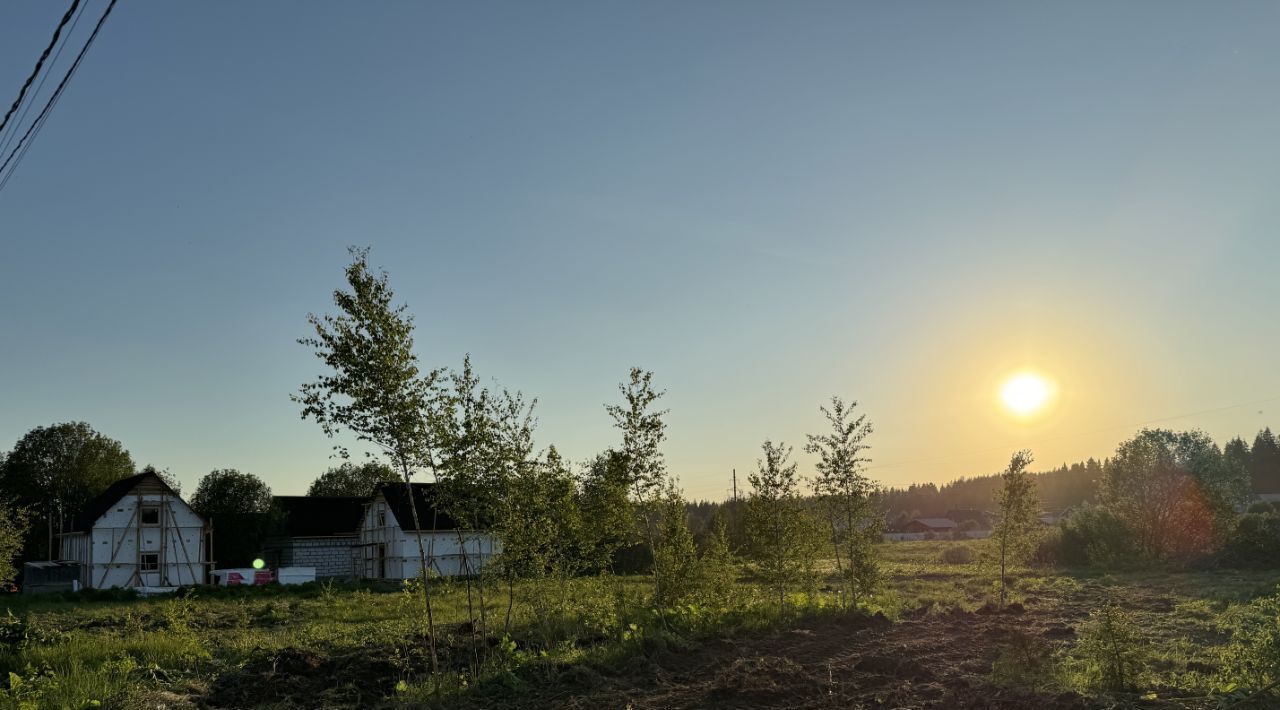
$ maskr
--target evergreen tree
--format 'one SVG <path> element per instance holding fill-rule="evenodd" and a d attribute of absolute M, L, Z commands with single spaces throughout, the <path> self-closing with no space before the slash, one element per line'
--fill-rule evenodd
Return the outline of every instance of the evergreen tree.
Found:
<path fill-rule="evenodd" d="M 1268 427 L 1258 433 L 1255 438 L 1251 453 L 1249 470 L 1253 491 L 1259 493 L 1280 493 L 1280 443 Z"/>

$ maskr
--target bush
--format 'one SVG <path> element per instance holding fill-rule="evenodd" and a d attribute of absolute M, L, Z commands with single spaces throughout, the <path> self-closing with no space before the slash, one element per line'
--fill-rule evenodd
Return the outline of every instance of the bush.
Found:
<path fill-rule="evenodd" d="M 1221 672 L 1218 680 L 1222 689 L 1236 689 L 1259 690 L 1280 679 L 1280 588 L 1274 595 L 1257 599 L 1249 604 L 1234 610 L 1235 621 L 1231 641 L 1222 654 Z"/>
<path fill-rule="evenodd" d="M 974 558 L 973 549 L 968 545 L 958 545 L 948 547 L 940 554 L 940 561 L 945 564 L 968 564 L 972 562 Z"/>
<path fill-rule="evenodd" d="M 1247 513 L 1252 514 L 1265 514 L 1277 512 L 1277 508 L 1273 504 L 1266 501 L 1257 501 L 1250 505 L 1247 510 Z"/>
<path fill-rule="evenodd" d="M 1063 529 L 1059 526 L 1045 529 L 1038 540 L 1037 545 L 1031 556 L 1031 562 L 1035 565 L 1049 567 L 1056 567 L 1062 564 Z"/>
<path fill-rule="evenodd" d="M 1062 524 L 1060 545 L 1058 552 L 1062 563 L 1070 565 L 1095 565 L 1105 567 L 1112 567 L 1137 559 L 1138 553 L 1132 533 L 1125 524 L 1108 509 L 1101 506 L 1087 506 L 1077 511 Z"/>
<path fill-rule="evenodd" d="M 1225 545 L 1219 557 L 1221 563 L 1228 566 L 1258 568 L 1280 567 L 1280 515 L 1251 513 L 1241 517 L 1228 535 Z"/>
<path fill-rule="evenodd" d="M 1135 620 L 1129 612 L 1110 601 L 1091 612 L 1089 620 L 1080 626 L 1077 644 L 1072 655 L 1072 663 L 1083 686 L 1089 690 L 1124 691 L 1136 688 L 1144 674 L 1148 659 L 1148 642 L 1143 637 Z"/>

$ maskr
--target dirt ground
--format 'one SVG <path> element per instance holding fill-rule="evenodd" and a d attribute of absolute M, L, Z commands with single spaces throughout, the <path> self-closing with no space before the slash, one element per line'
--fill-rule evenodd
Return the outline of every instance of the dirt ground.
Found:
<path fill-rule="evenodd" d="M 665 651 L 615 677 L 582 673 L 566 682 L 533 691 L 505 707 L 677 709 L 713 708 L 860 708 L 1015 709 L 1056 710 L 1127 707 L 1164 708 L 1200 708 L 1204 701 L 1176 698 L 1099 700 L 1068 693 L 1039 693 L 1002 687 L 991 678 L 992 663 L 1011 647 L 1068 642 L 1102 590 L 1086 589 L 1068 599 L 1051 600 L 1040 610 L 1015 604 L 1002 612 L 986 607 L 975 612 L 917 613 L 894 624 L 882 618 L 851 617 L 816 621 L 792 629 L 712 641 L 693 649 Z M 1131 600 L 1134 604 L 1164 606 L 1168 600 L 1156 594 Z"/>

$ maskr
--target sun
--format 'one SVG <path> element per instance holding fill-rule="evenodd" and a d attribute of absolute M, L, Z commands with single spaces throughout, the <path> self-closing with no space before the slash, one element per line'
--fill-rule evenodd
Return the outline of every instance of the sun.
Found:
<path fill-rule="evenodd" d="M 1005 406 L 1014 414 L 1025 417 L 1037 413 L 1047 405 L 1053 396 L 1053 386 L 1047 379 L 1034 373 L 1024 372 L 1011 377 L 1002 387 L 1000 391 L 1000 397 Z"/>

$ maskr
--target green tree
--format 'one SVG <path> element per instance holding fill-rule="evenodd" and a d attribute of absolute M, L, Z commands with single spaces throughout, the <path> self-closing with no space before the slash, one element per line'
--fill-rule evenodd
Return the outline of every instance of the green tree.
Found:
<path fill-rule="evenodd" d="M 726 607 L 732 606 L 737 590 L 738 562 L 729 542 L 728 527 L 722 510 L 716 510 L 711 521 L 711 531 L 700 558 L 701 573 L 704 580 L 704 592 L 708 600 Z"/>
<path fill-rule="evenodd" d="M 1252 469 L 1251 453 L 1249 445 L 1240 437 L 1235 437 L 1229 441 L 1223 448 L 1223 455 L 1229 464 L 1252 474 Z M 1256 485 L 1254 490 L 1257 490 Z"/>
<path fill-rule="evenodd" d="M 1008 468 L 1001 474 L 1002 486 L 996 498 L 999 512 L 999 520 L 992 531 L 991 540 L 995 547 L 999 568 L 1000 607 L 1004 607 L 1007 597 L 1007 571 L 1009 567 L 1025 563 L 1035 548 L 1037 542 L 1035 533 L 1038 528 L 1038 503 L 1036 499 L 1033 479 L 1027 469 L 1033 460 L 1030 451 L 1023 450 L 1012 455 Z"/>
<path fill-rule="evenodd" d="M 1280 493 L 1280 443 L 1268 427 L 1257 434 L 1251 452 L 1249 464 L 1249 471 L 1252 482 L 1252 490 L 1259 493 Z"/>
<path fill-rule="evenodd" d="M 1131 439 L 1121 443 L 1114 457 L 1107 462 L 1100 488 L 1100 500 L 1132 533 L 1140 553 L 1155 559 L 1191 558 L 1212 552 L 1234 519 L 1234 506 L 1248 497 L 1248 478 L 1246 472 L 1231 464 L 1208 436 L 1199 431 L 1183 432 L 1145 429 Z"/>
<path fill-rule="evenodd" d="M 272 491 L 266 483 L 253 474 L 232 469 L 216 469 L 201 478 L 190 500 L 191 507 L 203 517 L 210 519 L 226 515 L 264 514 L 270 511 L 272 503 Z"/>
<path fill-rule="evenodd" d="M 745 522 L 750 554 L 766 587 L 777 596 L 780 613 L 784 610 L 787 592 L 797 587 L 809 589 L 815 586 L 817 577 L 815 563 L 817 552 L 823 543 L 819 525 L 809 512 L 800 494 L 800 482 L 796 464 L 789 461 L 792 447 L 765 441 L 762 447 L 764 457 L 758 461 L 758 468 L 748 479 L 753 489 L 747 503 Z"/>
<path fill-rule="evenodd" d="M 320 497 L 372 497 L 378 486 L 395 480 L 398 474 L 383 462 L 371 460 L 360 464 L 345 462 L 335 467 L 331 467 L 314 480 L 307 492 L 307 496 Z"/>
<path fill-rule="evenodd" d="M 625 401 L 625 405 L 606 405 L 606 410 L 623 436 L 622 448 L 618 450 L 627 473 L 628 484 L 639 519 L 639 528 L 650 555 L 654 555 L 656 551 L 661 502 L 669 487 L 669 480 L 660 446 L 665 439 L 665 423 L 662 418 L 668 411 L 654 409 L 655 404 L 666 392 L 654 390 L 652 383 L 653 373 L 637 367 L 631 367 L 628 382 L 617 385 Z M 661 571 L 654 567 L 655 587 L 662 582 L 656 576 Z"/>
<path fill-rule="evenodd" d="M 865 474 L 865 465 L 871 461 L 864 453 L 871 447 L 864 442 L 874 429 L 865 414 L 853 418 L 856 401 L 847 404 L 837 396 L 831 398 L 831 408 L 819 407 L 832 429 L 830 434 L 808 435 L 807 452 L 818 455 L 817 472 L 813 486 L 827 518 L 839 576 L 841 580 L 841 602 L 847 604 L 855 604 L 872 593 L 880 580 L 879 568 L 874 545 L 881 537 L 885 520 L 873 503 L 875 487 Z"/>
<path fill-rule="evenodd" d="M 25 510 L 0 501 L 0 589 L 13 582 L 16 577 L 17 571 L 15 560 L 22 550 L 27 530 L 27 515 Z"/>
<path fill-rule="evenodd" d="M 654 601 L 659 608 L 672 607 L 686 602 L 698 592 L 701 585 L 698 555 L 688 523 L 686 504 L 678 489 L 671 485 L 660 500 L 658 531 L 655 541 L 654 557 L 655 579 Z"/>
<path fill-rule="evenodd" d="M 441 370 L 421 372 L 413 347 L 413 320 L 405 305 L 393 306 L 394 295 L 385 272 L 374 273 L 368 263 L 368 249 L 352 248 L 346 279 L 350 291 L 336 290 L 333 295 L 338 315 L 307 316 L 316 336 L 298 340 L 301 345 L 311 347 L 329 371 L 312 382 L 304 384 L 293 400 L 302 405 L 302 418 L 313 418 L 331 438 L 342 432 L 350 433 L 359 441 L 377 447 L 398 470 L 412 501 L 412 475 L 421 469 L 435 470 L 438 426 L 444 399 L 440 386 Z M 418 549 L 432 672 L 439 670 L 430 587 L 427 583 L 427 556 L 416 506 L 410 506 Z M 347 448 L 337 444 L 335 448 L 346 458 Z"/>
<path fill-rule="evenodd" d="M 578 504 L 583 520 L 579 544 L 585 570 L 602 571 L 612 568 L 615 553 L 633 537 L 636 519 L 629 493 L 630 487 L 625 458 L 620 452 L 611 449 L 601 453 L 584 465 L 578 481 Z"/>
<path fill-rule="evenodd" d="M 54 533 L 63 529 L 68 520 L 90 500 L 102 492 L 113 482 L 134 475 L 134 462 L 120 442 L 94 431 L 86 422 L 72 422 L 34 428 L 17 442 L 0 469 L 0 496 L 7 497 L 17 505 L 26 509 L 33 518 L 25 549 L 25 556 L 32 559 L 53 558 L 58 552 L 54 543 Z"/>

